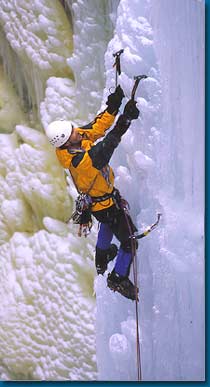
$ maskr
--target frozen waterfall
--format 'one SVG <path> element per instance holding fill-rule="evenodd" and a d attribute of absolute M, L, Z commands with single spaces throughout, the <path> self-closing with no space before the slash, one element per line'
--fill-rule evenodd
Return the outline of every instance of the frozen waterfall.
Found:
<path fill-rule="evenodd" d="M 132 132 L 126 135 L 123 141 L 123 153 L 119 152 L 115 157 L 114 164 L 120 189 L 129 198 L 139 228 L 151 223 L 157 211 L 161 211 L 164 215 L 160 229 L 140 243 L 138 254 L 139 265 L 141 354 L 143 373 L 143 380 L 202 380 L 204 376 L 204 238 L 204 72 L 204 5 L 200 2 L 167 1 L 158 2 L 141 1 L 141 8 L 138 3 L 122 1 L 119 6 L 115 34 L 108 47 L 107 57 L 107 88 L 110 83 L 111 53 L 114 47 L 125 46 L 129 37 L 130 46 L 125 51 L 122 61 L 124 72 L 121 77 L 121 83 L 126 90 L 131 83 L 131 74 L 146 72 L 150 76 L 139 91 L 138 103 L 142 112 L 142 120 L 136 125 L 132 125 Z M 134 307 L 118 296 L 110 294 L 102 280 L 97 279 L 97 330 L 99 369 L 103 380 L 135 380 L 135 318 Z M 116 335 L 126 342 L 127 350 L 115 348 L 112 344 Z"/>
<path fill-rule="evenodd" d="M 87 123 L 104 108 L 109 91 L 115 87 L 115 74 L 113 52 L 125 48 L 121 59 L 122 73 L 118 79 L 126 94 L 124 105 L 130 96 L 134 75 L 146 73 L 148 77 L 138 88 L 136 98 L 141 114 L 124 136 L 111 161 L 115 173 L 116 185 L 129 202 L 132 216 L 140 232 L 156 220 L 157 211 L 163 214 L 158 228 L 138 243 L 139 318 L 142 376 L 142 381 L 204 381 L 205 347 L 204 198 L 204 82 L 205 6 L 202 0 L 54 0 L 0 0 L 0 182 L 0 376 L 0 380 L 109 381 L 137 381 L 135 303 L 108 289 L 106 285 L 107 271 L 104 276 L 96 276 L 94 265 L 94 252 L 97 233 L 97 223 L 88 239 L 78 238 L 77 228 L 68 221 L 73 210 L 76 193 L 69 176 L 64 173 L 44 133 L 49 122 L 58 119 L 70 119 L 81 124 Z"/>

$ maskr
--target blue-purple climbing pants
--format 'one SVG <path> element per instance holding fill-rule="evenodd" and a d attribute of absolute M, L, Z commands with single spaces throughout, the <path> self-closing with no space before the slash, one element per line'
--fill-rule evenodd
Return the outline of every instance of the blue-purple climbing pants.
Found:
<path fill-rule="evenodd" d="M 130 266 L 132 262 L 132 248 L 131 244 L 130 233 L 136 231 L 136 228 L 131 219 L 130 216 L 126 219 L 125 215 L 123 210 L 119 209 L 114 205 L 113 206 L 103 210 L 92 213 L 100 223 L 100 228 L 98 233 L 97 246 L 100 250 L 105 250 L 109 249 L 113 236 L 114 234 L 120 243 L 120 247 L 118 252 L 116 261 L 114 269 L 120 276 L 128 276 L 130 271 Z"/>

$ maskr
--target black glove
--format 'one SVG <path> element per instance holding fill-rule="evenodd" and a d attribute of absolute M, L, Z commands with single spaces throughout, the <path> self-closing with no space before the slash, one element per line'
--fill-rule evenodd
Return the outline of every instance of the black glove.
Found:
<path fill-rule="evenodd" d="M 91 213 L 90 209 L 87 209 L 83 210 L 81 215 L 80 217 L 79 224 L 89 224 L 87 223 L 91 222 Z"/>
<path fill-rule="evenodd" d="M 111 114 L 117 115 L 115 114 L 117 114 L 123 98 L 125 96 L 123 91 L 120 85 L 118 85 L 115 90 L 114 92 L 109 95 L 106 103 L 107 105 L 107 111 Z"/>
<path fill-rule="evenodd" d="M 139 110 L 136 106 L 137 102 L 132 99 L 130 100 L 129 100 L 125 106 L 123 114 L 127 117 L 128 121 L 129 120 L 137 119 L 139 116 Z"/>
<path fill-rule="evenodd" d="M 131 120 L 126 117 L 127 116 L 123 114 L 121 115 L 120 115 L 113 129 L 110 133 L 110 134 L 112 133 L 120 140 L 122 135 L 126 132 L 130 125 L 131 121 Z"/>

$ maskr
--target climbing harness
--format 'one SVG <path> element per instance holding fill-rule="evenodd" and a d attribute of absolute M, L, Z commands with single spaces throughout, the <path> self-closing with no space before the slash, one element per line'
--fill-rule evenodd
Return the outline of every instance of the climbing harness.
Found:
<path fill-rule="evenodd" d="M 114 63 L 113 66 L 114 67 L 116 67 L 115 84 L 116 88 L 117 87 L 118 79 L 118 75 L 122 74 L 121 73 L 120 55 L 124 52 L 124 49 L 121 49 L 112 55 L 114 56 L 112 57 L 116 58 Z"/>
<path fill-rule="evenodd" d="M 76 208 L 70 219 L 72 219 L 74 224 L 79 224 L 79 227 L 78 236 L 83 236 L 88 237 L 86 236 L 90 233 L 92 226 L 92 212 L 91 214 L 92 201 L 91 197 L 89 194 L 90 191 L 93 187 L 97 177 L 97 174 L 91 184 L 86 193 L 82 192 L 79 191 L 77 187 L 76 183 L 70 170 L 69 171 L 70 173 L 75 186 L 79 194 L 75 202 Z"/>
<path fill-rule="evenodd" d="M 113 191 L 111 193 L 107 193 L 101 196 L 94 197 L 89 195 L 90 190 L 92 189 L 95 182 L 97 175 L 86 193 L 80 192 L 77 190 L 79 194 L 75 202 L 75 210 L 70 219 L 72 219 L 74 224 L 78 224 L 80 225 L 79 229 L 78 236 L 83 236 L 87 237 L 91 230 L 92 226 L 92 207 L 95 203 L 99 203 L 112 198 L 117 208 L 119 208 L 119 200 L 120 194 L 118 190 L 114 187 Z M 72 174 L 71 175 L 73 182 L 74 180 Z M 74 181 L 75 188 L 77 187 Z"/>
<path fill-rule="evenodd" d="M 91 211 L 92 201 L 90 195 L 84 193 L 80 193 L 77 198 L 75 203 L 76 205 L 76 209 L 74 213 L 72 214 L 71 219 L 72 219 L 74 224 L 80 224 L 79 229 L 78 236 L 80 236 L 84 235 L 86 238 L 88 234 L 89 234 L 92 227 L 92 220 Z"/>
<path fill-rule="evenodd" d="M 91 196 L 92 202 L 95 203 L 103 202 L 104 201 L 112 198 L 114 200 L 115 195 L 116 193 L 114 192 L 118 191 L 119 192 L 115 187 L 111 193 L 107 193 L 102 196 L 96 196 L 98 197 Z"/>

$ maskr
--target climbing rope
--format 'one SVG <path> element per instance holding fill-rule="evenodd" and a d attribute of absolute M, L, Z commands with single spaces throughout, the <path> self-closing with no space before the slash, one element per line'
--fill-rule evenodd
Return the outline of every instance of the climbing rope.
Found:
<path fill-rule="evenodd" d="M 133 269 L 134 283 L 136 290 L 135 308 L 136 318 L 136 346 L 137 366 L 137 373 L 138 381 L 140 381 L 142 380 L 142 376 L 141 357 L 140 338 L 139 331 L 139 322 L 138 303 L 138 286 L 137 288 L 138 282 L 138 275 L 136 247 L 136 242 L 133 238 L 131 244 L 132 249 L 133 265 Z"/>
<path fill-rule="evenodd" d="M 133 238 L 133 234 L 130 222 L 130 218 L 127 206 L 126 205 L 126 201 L 122 201 L 123 205 L 122 206 L 125 216 L 126 221 L 131 239 L 131 250 L 133 267 L 133 271 L 135 290 L 135 305 L 136 325 L 136 348 L 137 368 L 137 380 L 140 381 L 142 380 L 142 376 L 141 357 L 140 341 L 139 328 L 139 324 L 138 299 L 138 289 L 137 285 L 138 281 L 137 262 L 136 249 L 136 241 L 134 237 Z"/>
<path fill-rule="evenodd" d="M 133 271 L 134 283 L 136 291 L 135 304 L 136 326 L 136 346 L 137 368 L 137 379 L 138 381 L 142 381 L 142 376 L 141 355 L 140 337 L 139 332 L 139 319 L 138 300 L 138 276 L 137 263 L 136 244 L 136 240 L 144 237 L 147 235 L 158 226 L 160 219 L 160 218 L 162 214 L 160 213 L 157 214 L 157 221 L 150 226 L 142 233 L 137 235 L 133 235 L 132 229 L 129 220 L 130 218 L 129 213 L 127 208 L 124 204 L 122 207 L 124 211 L 125 216 L 129 231 L 131 240 L 131 251 L 132 255 Z"/>

